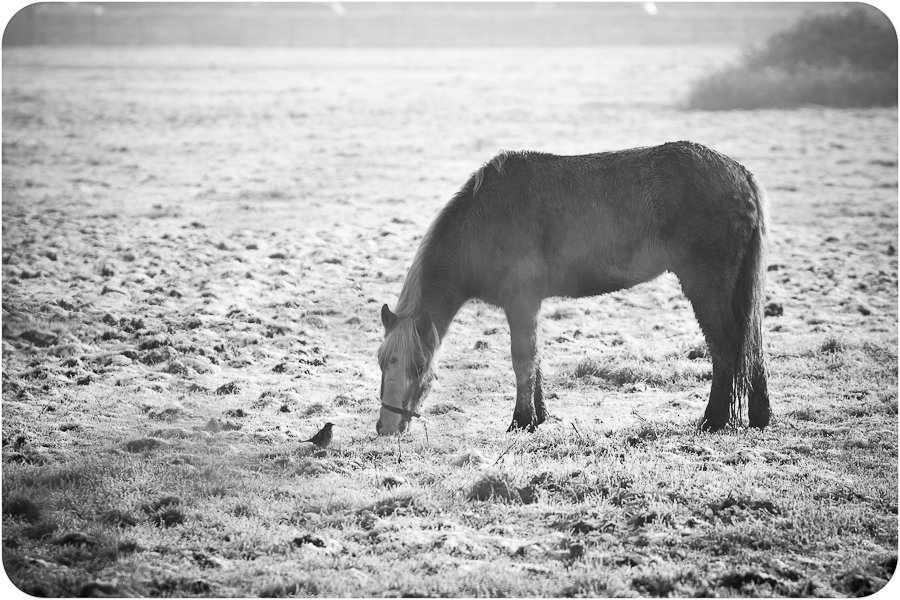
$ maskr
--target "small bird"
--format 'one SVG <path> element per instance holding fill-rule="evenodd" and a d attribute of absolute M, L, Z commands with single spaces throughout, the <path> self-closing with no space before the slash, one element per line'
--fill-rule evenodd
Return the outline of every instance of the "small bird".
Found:
<path fill-rule="evenodd" d="M 313 444 L 322 449 L 326 448 L 332 440 L 332 431 L 333 423 L 327 422 L 320 431 L 311 438 L 307 440 L 304 440 L 300 443 L 304 443 L 308 442 Z"/>

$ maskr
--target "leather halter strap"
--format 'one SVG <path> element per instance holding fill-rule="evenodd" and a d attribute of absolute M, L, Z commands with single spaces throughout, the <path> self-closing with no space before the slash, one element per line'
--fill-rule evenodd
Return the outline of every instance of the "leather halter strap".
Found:
<path fill-rule="evenodd" d="M 391 412 L 402 415 L 408 419 L 411 419 L 416 417 L 421 418 L 421 415 L 415 412 L 411 411 L 401 408 L 390 405 L 382 402 L 382 408 Z"/>

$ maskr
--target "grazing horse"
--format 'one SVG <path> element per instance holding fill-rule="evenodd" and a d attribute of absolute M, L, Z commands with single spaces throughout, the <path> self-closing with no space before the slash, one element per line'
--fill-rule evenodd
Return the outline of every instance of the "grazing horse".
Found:
<path fill-rule="evenodd" d="M 433 376 L 434 356 L 456 312 L 473 297 L 503 308 L 510 328 L 512 361 L 516 379 L 516 401 L 511 427 L 532 430 L 547 418 L 539 365 L 538 316 L 542 301 L 549 296 L 586 297 L 620 290 L 651 280 L 667 270 L 676 273 L 707 341 L 713 368 L 711 391 L 699 428 L 712 431 L 742 423 L 743 400 L 747 399 L 749 426 L 764 428 L 771 419 L 762 338 L 762 304 L 764 297 L 766 226 L 765 195 L 752 174 L 736 161 L 699 144 L 681 141 L 658 146 L 576 156 L 562 156 L 533 152 L 504 152 L 480 167 L 439 214 L 420 243 L 393 313 L 385 304 L 380 312 L 386 335 L 377 354 L 382 373 L 380 415 L 375 429 L 382 435 L 405 430 L 428 393 Z"/>

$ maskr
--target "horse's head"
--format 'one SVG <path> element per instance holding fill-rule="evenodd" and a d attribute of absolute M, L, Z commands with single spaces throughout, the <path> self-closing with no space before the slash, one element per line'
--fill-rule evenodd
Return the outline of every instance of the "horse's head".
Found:
<path fill-rule="evenodd" d="M 382 435 L 405 431 L 412 418 L 419 416 L 417 412 L 422 402 L 429 392 L 433 376 L 432 361 L 438 342 L 438 333 L 427 313 L 407 317 L 395 315 L 385 304 L 380 315 L 385 329 L 385 338 L 378 351 L 378 360 L 382 373 L 380 397 L 381 409 L 376 428 L 378 434 Z"/>

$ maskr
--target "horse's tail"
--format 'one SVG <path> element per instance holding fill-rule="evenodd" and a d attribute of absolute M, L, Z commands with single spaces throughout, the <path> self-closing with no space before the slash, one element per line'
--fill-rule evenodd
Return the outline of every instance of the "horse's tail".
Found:
<path fill-rule="evenodd" d="M 763 306 L 765 298 L 765 291 L 767 232 L 767 202 L 765 192 L 749 172 L 747 176 L 752 202 L 756 209 L 753 232 L 747 244 L 732 298 L 732 308 L 740 333 L 734 372 L 732 404 L 730 417 L 733 423 L 740 424 L 744 398 L 749 398 L 750 425 L 763 426 L 768 423 L 769 415 L 768 397 L 766 387 L 766 371 L 763 349 Z"/>

